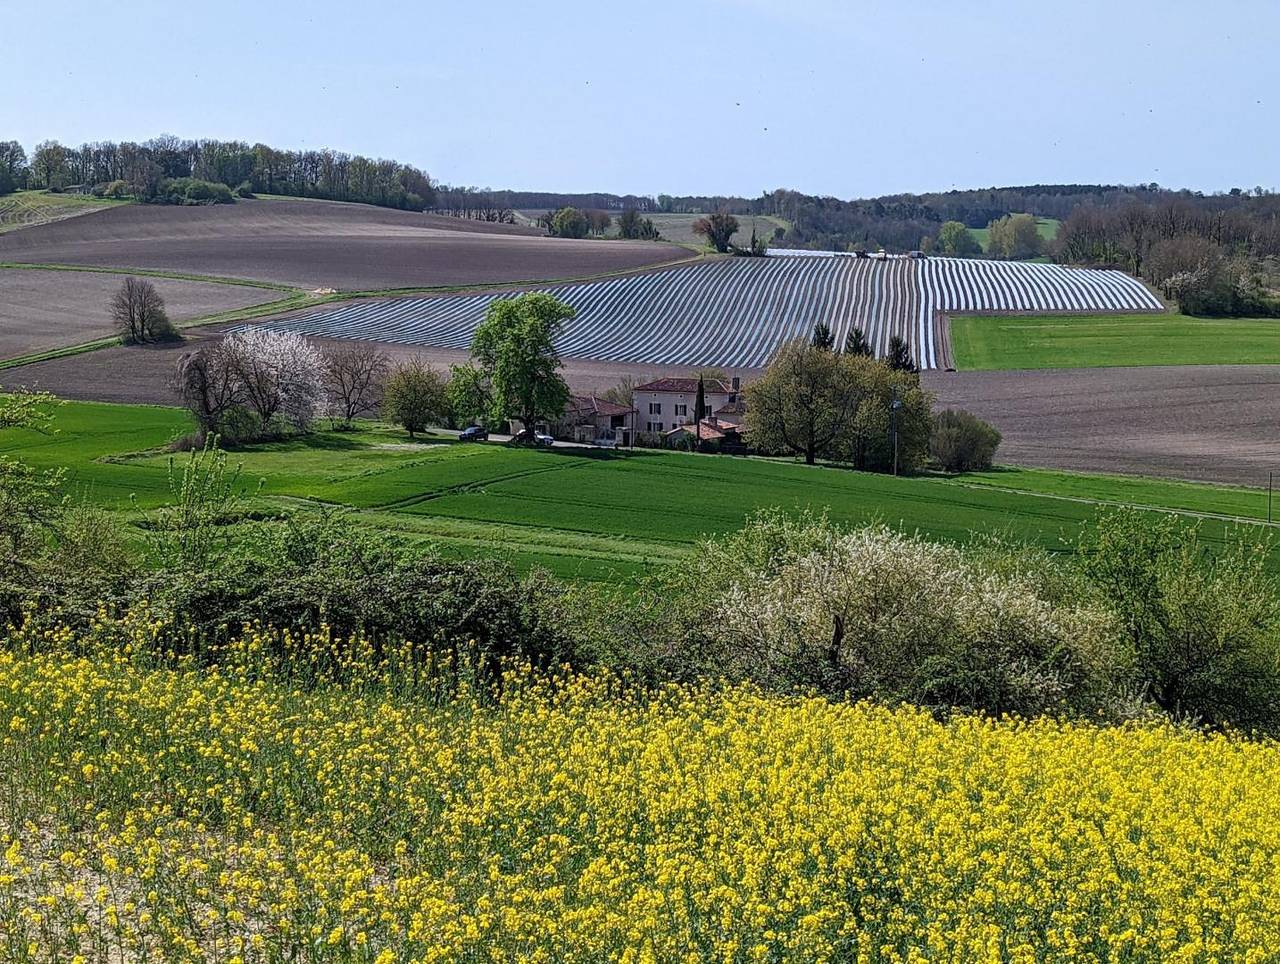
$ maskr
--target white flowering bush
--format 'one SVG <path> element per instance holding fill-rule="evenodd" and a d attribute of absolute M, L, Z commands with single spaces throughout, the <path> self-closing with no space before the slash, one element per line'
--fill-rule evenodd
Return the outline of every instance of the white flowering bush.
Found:
<path fill-rule="evenodd" d="M 1043 553 L 937 544 L 881 526 L 844 530 L 819 520 L 766 512 L 737 533 L 703 543 L 694 566 L 674 579 L 632 595 L 625 616 L 610 627 L 624 649 L 640 654 L 636 671 L 657 677 L 694 678 L 707 675 L 757 682 L 771 689 L 807 691 L 1000 713 L 1119 712 L 1131 680 L 1132 658 L 1110 612 Z"/>
<path fill-rule="evenodd" d="M 1112 669 L 1111 620 L 1105 612 L 1086 603 L 1063 604 L 1040 596 L 1035 580 L 993 570 L 972 552 L 900 534 L 882 526 L 842 532 L 825 527 L 809 531 L 792 523 L 790 534 L 801 536 L 765 563 L 745 566 L 718 597 L 713 617 L 731 643 L 731 675 L 752 675 L 773 683 L 938 705 L 1036 713 L 1078 702 L 1092 683 Z M 766 519 L 754 525 L 769 530 Z"/>
<path fill-rule="evenodd" d="M 248 327 L 225 338 L 224 347 L 228 362 L 235 374 L 244 404 L 256 416 L 261 432 L 268 433 L 279 420 L 304 432 L 324 410 L 326 365 L 323 353 L 299 333 Z"/>

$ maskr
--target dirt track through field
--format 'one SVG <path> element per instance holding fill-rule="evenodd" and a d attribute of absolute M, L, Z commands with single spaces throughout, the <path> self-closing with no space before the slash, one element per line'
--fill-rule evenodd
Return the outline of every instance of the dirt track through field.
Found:
<path fill-rule="evenodd" d="M 538 281 L 581 277 L 684 259 L 689 250 L 674 245 L 648 242 L 551 239 L 522 228 L 336 202 L 259 200 L 200 207 L 127 205 L 84 218 L 43 225 L 0 236 L 0 261 L 148 268 L 270 281 L 309 288 L 326 287 L 355 290 Z"/>

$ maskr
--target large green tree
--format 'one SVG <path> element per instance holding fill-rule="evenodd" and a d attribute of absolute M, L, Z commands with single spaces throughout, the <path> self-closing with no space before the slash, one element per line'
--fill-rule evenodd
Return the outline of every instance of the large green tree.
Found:
<path fill-rule="evenodd" d="M 550 219 L 549 227 L 550 231 L 554 236 L 562 238 L 585 238 L 590 228 L 590 221 L 587 215 L 579 209 L 571 207 L 562 207 Z"/>
<path fill-rule="evenodd" d="M 489 413 L 492 403 L 491 394 L 484 373 L 473 365 L 456 365 L 451 367 L 446 393 L 450 411 L 456 423 L 460 425 L 479 424 Z"/>
<path fill-rule="evenodd" d="M 844 433 L 833 447 L 833 457 L 848 461 L 859 470 L 891 472 L 896 464 L 899 472 L 911 473 L 928 461 L 934 396 L 920 388 L 919 373 L 894 369 L 885 361 L 863 356 L 845 354 L 842 358 L 856 407 Z"/>
<path fill-rule="evenodd" d="M 1036 257 L 1042 253 L 1044 244 L 1039 232 L 1036 218 L 1028 214 L 1011 214 L 990 222 L 988 229 L 988 240 L 987 253 L 993 257 L 1005 259 L 1024 259 Z"/>
<path fill-rule="evenodd" d="M 804 456 L 806 463 L 813 465 L 818 457 L 828 455 L 847 432 L 858 401 L 845 362 L 847 358 L 803 339 L 794 339 L 781 347 L 763 376 L 747 388 L 747 427 L 753 444 L 763 451 L 790 451 Z"/>
<path fill-rule="evenodd" d="M 562 414 L 570 396 L 568 387 L 560 373 L 561 361 L 553 343 L 564 323 L 574 317 L 575 310 L 547 293 L 537 292 L 492 302 L 473 338 L 472 352 L 489 383 L 491 391 L 491 417 L 494 423 L 515 418 L 522 422 L 526 430 L 531 430 L 539 419 L 555 419 Z"/>
<path fill-rule="evenodd" d="M 431 425 L 440 423 L 447 413 L 446 386 L 442 374 L 415 357 L 397 367 L 386 381 L 383 396 L 383 414 L 388 420 L 405 428 L 411 438 Z"/>
<path fill-rule="evenodd" d="M 0 141 L 0 194 L 6 193 L 25 186 L 27 173 L 27 156 L 20 142 L 12 141 Z"/>
<path fill-rule="evenodd" d="M 56 141 L 44 141 L 37 145 L 32 156 L 28 176 L 34 187 L 59 190 L 69 184 L 69 174 L 67 149 Z"/>
<path fill-rule="evenodd" d="M 943 223 L 939 230 L 937 244 L 942 254 L 961 257 L 975 255 L 981 253 L 981 248 L 972 232 L 961 222 L 952 220 Z"/>

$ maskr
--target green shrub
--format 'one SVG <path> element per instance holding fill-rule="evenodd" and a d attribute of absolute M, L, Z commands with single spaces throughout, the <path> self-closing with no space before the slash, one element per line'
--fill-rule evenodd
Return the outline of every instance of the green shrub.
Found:
<path fill-rule="evenodd" d="M 949 472 L 959 472 L 990 469 L 1001 439 L 1001 433 L 988 423 L 967 411 L 949 409 L 938 413 L 934 417 L 929 443 L 929 451 L 932 458 L 940 467 Z"/>
<path fill-rule="evenodd" d="M 162 203 L 184 205 L 215 204 L 232 204 L 236 199 L 227 185 L 188 177 L 183 178 L 165 179 L 160 182 L 157 192 L 150 200 L 154 203 Z"/>
<path fill-rule="evenodd" d="M 549 226 L 551 234 L 556 237 L 577 239 L 585 238 L 590 228 L 590 223 L 585 213 L 573 207 L 562 207 L 551 217 Z"/>
<path fill-rule="evenodd" d="M 425 660 L 448 663 L 465 647 L 491 677 L 499 671 L 501 662 L 512 658 L 545 667 L 578 663 L 576 642 L 565 632 L 561 606 L 564 591 L 542 572 L 521 576 L 507 564 L 491 560 L 447 560 L 428 549 L 369 532 L 343 516 L 310 513 L 271 522 L 249 524 L 234 547 L 193 569 L 157 577 L 150 591 L 153 606 L 181 625 L 189 625 L 199 639 L 217 639 L 249 622 L 280 628 L 316 630 L 324 626 L 339 636 L 361 631 L 375 640 L 405 639 L 416 644 Z"/>
<path fill-rule="evenodd" d="M 1134 659 L 1137 684 L 1149 699 L 1171 716 L 1211 724 L 1275 730 L 1280 724 L 1280 582 L 1267 568 L 1268 545 L 1253 542 L 1241 531 L 1223 546 L 1211 546 L 1202 540 L 1199 527 L 1188 527 L 1174 516 L 1128 509 L 1105 516 L 1082 546 L 1082 569 L 1097 594 L 1116 615 Z"/>

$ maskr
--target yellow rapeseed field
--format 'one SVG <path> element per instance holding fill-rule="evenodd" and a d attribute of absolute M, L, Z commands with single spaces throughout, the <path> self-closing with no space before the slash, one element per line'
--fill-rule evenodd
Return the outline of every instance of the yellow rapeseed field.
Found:
<path fill-rule="evenodd" d="M 266 654 L 282 646 L 272 634 L 249 632 L 211 668 L 164 650 L 163 629 L 137 620 L 106 644 L 66 633 L 18 634 L 0 656 L 0 959 L 7 961 L 677 961 L 1264 961 L 1280 954 L 1280 745 L 1190 732 L 1161 723 L 1108 727 L 1050 721 L 935 720 L 920 711 L 770 696 L 745 688 L 672 688 L 649 693 L 601 676 L 549 682 L 514 671 L 497 703 L 466 691 L 433 701 L 428 686 L 407 686 L 398 655 L 324 638 L 284 639 L 284 650 L 311 655 L 307 679 Z"/>

